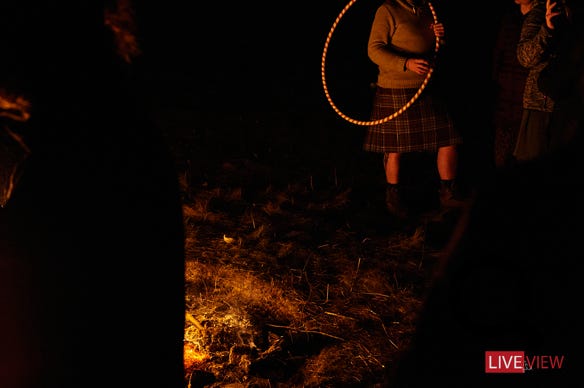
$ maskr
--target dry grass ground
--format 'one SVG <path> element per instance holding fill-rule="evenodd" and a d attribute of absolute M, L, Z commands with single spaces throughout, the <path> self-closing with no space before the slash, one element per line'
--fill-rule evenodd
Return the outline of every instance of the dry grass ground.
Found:
<path fill-rule="evenodd" d="M 383 192 L 371 181 L 366 188 L 325 163 L 307 168 L 243 157 L 233 158 L 226 157 L 208 165 L 204 174 L 182 158 L 181 182 L 184 196 L 184 213 L 186 232 L 186 267 L 185 386 L 191 387 L 292 387 L 385 386 L 400 352 L 407 348 L 416 326 L 416 320 L 438 256 L 441 242 L 431 241 L 428 234 L 437 229 L 427 220 L 420 218 L 407 225 L 393 224 L 377 195 Z"/>

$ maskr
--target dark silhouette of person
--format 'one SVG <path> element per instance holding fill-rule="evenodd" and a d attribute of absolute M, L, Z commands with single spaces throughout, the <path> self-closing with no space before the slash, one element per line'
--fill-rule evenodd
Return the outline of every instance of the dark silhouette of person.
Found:
<path fill-rule="evenodd" d="M 30 102 L 29 119 L 18 123 L 3 116 L 3 124 L 17 131 L 30 150 L 17 185 L 0 213 L 0 384 L 3 388 L 136 387 L 182 387 L 184 378 L 182 360 L 184 325 L 184 260 L 182 211 L 174 164 L 161 131 L 150 117 L 140 77 L 117 51 L 112 30 L 104 22 L 104 7 L 96 2 L 63 1 L 56 3 L 25 1 L 3 2 L 0 8 L 0 33 L 2 56 L 0 63 L 0 87 Z"/>
<path fill-rule="evenodd" d="M 571 178 L 572 164 L 579 159 L 580 139 L 571 150 L 516 167 L 499 170 L 493 183 L 480 188 L 472 208 L 461 220 L 434 276 L 434 281 L 426 297 L 411 348 L 405 351 L 392 372 L 391 387 L 424 387 L 430 385 L 489 387 L 496 386 L 529 387 L 570 386 L 578 377 L 582 359 L 579 343 L 581 335 L 578 306 L 580 291 L 579 272 L 573 269 L 579 246 L 580 228 L 576 227 L 584 215 L 581 186 Z M 562 368 L 526 370 L 523 374 L 507 375 L 485 373 L 485 351 L 524 351 L 527 356 L 549 356 L 563 358 Z M 549 174 L 547 183 L 542 185 L 541 174 Z"/>

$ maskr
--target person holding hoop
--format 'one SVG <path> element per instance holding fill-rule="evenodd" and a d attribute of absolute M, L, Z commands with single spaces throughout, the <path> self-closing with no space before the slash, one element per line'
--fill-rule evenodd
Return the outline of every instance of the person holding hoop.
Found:
<path fill-rule="evenodd" d="M 386 117 L 406 106 L 423 85 L 435 65 L 435 56 L 439 43 L 445 34 L 444 24 L 437 22 L 432 5 L 425 0 L 387 0 L 376 10 L 368 42 L 368 56 L 378 67 L 377 81 L 371 116 L 372 121 Z M 408 211 L 403 198 L 403 188 L 400 184 L 400 158 L 404 153 L 417 152 L 437 152 L 437 170 L 441 182 L 439 193 L 441 208 L 449 208 L 463 205 L 456 183 L 458 160 L 457 146 L 462 144 L 462 137 L 455 127 L 446 105 L 439 96 L 437 85 L 430 81 L 422 94 L 401 114 L 390 120 L 367 126 L 363 145 L 364 151 L 382 153 L 386 182 L 386 205 L 389 212 L 401 219 L 408 218 Z"/>

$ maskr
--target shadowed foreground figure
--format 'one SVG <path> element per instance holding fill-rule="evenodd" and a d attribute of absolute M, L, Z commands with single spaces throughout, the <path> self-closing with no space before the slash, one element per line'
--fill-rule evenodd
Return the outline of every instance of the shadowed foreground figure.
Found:
<path fill-rule="evenodd" d="M 184 326 L 184 260 L 181 204 L 173 164 L 160 131 L 149 118 L 139 83 L 129 67 L 114 51 L 111 32 L 104 26 L 103 8 L 90 2 L 61 1 L 54 5 L 20 1 L 3 3 L 0 7 L 0 34 L 2 57 L 0 64 L 0 86 L 31 101 L 30 119 L 20 124 L 3 117 L 2 125 L 18 130 L 30 149 L 21 178 L 6 205 L 0 209 L 0 388 L 183 387 L 182 343 Z"/>
<path fill-rule="evenodd" d="M 584 217 L 584 190 L 578 179 L 574 179 L 574 170 L 581 158 L 582 138 L 562 152 L 535 162 L 498 172 L 493 182 L 479 190 L 475 202 L 458 227 L 429 292 L 412 348 L 404 354 L 392 377 L 391 387 L 462 386 L 467 387 L 568 387 L 579 378 L 583 360 L 581 347 L 582 333 L 580 314 L 583 275 L 578 269 L 582 240 L 582 221 Z M 485 374 L 485 351 L 524 351 L 526 356 L 552 356 L 563 357 L 562 369 L 534 369 L 521 374 Z"/>
<path fill-rule="evenodd" d="M 466 387 L 569 387 L 581 385 L 583 364 L 581 311 L 582 277 L 580 267 L 584 213 L 584 189 L 581 183 L 581 174 L 584 121 L 584 68 L 581 64 L 584 40 L 572 35 L 572 45 L 566 46 L 565 61 L 560 62 L 558 75 L 569 87 L 570 104 L 562 107 L 563 122 L 574 126 L 577 134 L 573 141 L 542 157 L 494 172 L 494 176 L 482 182 L 473 203 L 461 220 L 443 257 L 427 296 L 413 343 L 393 371 L 391 388 L 431 386 Z M 485 351 L 522 351 L 532 360 L 537 356 L 555 357 L 563 361 L 560 368 L 552 368 L 549 362 L 517 374 L 501 374 L 485 373 Z M 582 18 L 574 32 L 582 35 Z"/>

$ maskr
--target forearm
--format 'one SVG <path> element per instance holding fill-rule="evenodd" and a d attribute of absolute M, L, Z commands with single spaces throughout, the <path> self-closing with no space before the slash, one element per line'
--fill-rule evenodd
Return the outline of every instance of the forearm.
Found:
<path fill-rule="evenodd" d="M 370 60 L 378 66 L 387 70 L 403 70 L 407 56 L 403 54 L 391 49 L 389 38 L 394 27 L 392 24 L 392 19 L 383 9 L 377 12 L 373 23 L 369 38 L 367 50 Z"/>
<path fill-rule="evenodd" d="M 520 38 L 517 47 L 517 58 L 520 64 L 527 68 L 531 68 L 539 64 L 547 58 L 553 38 L 552 32 L 545 25 L 545 14 L 539 10 L 533 10 L 531 14 L 526 18 L 522 27 Z"/>

